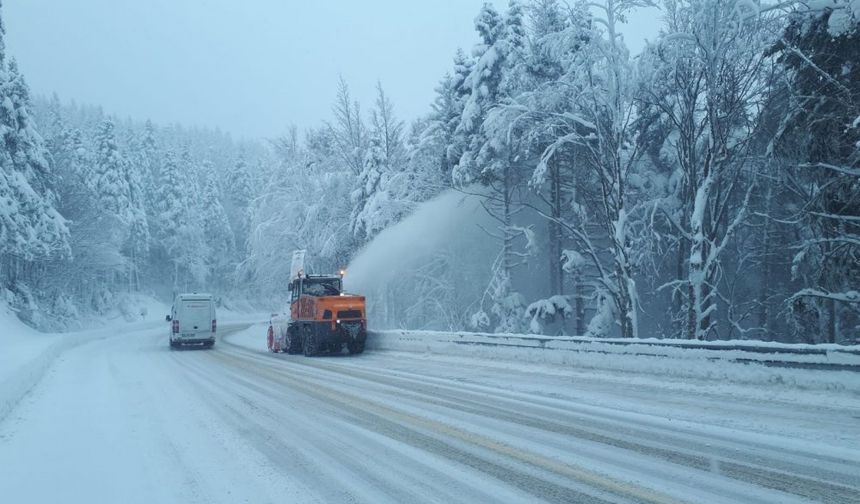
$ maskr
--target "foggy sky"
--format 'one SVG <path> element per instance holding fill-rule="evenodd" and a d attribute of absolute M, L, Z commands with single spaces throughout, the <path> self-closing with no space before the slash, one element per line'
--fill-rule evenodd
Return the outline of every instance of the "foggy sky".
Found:
<path fill-rule="evenodd" d="M 7 52 L 17 60 L 35 94 L 57 93 L 64 100 L 103 106 L 108 113 L 166 124 L 174 121 L 189 126 L 219 127 L 241 138 L 272 137 L 285 132 L 290 123 L 303 130 L 329 118 L 339 75 L 344 77 L 366 111 L 372 107 L 377 79 L 382 82 L 401 118 L 409 120 L 428 112 L 438 80 L 452 67 L 452 57 L 458 46 L 470 51 L 477 39 L 473 22 L 484 0 L 409 1 L 405 0 L 245 0 L 5 0 L 2 13 L 7 31 Z M 625 32 L 628 45 L 637 53 L 644 39 L 657 33 L 656 13 L 634 16 Z M 508 0 L 493 2 L 503 12 Z"/>

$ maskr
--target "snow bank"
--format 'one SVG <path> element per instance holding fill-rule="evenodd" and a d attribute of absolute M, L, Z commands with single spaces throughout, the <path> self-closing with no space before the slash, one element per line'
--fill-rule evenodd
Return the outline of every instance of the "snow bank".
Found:
<path fill-rule="evenodd" d="M 52 338 L 29 327 L 19 320 L 13 311 L 4 304 L 0 303 L 0 418 L 4 409 L 3 400 L 8 388 L 4 379 L 15 373 L 26 363 L 38 358 L 53 342 Z"/>
<path fill-rule="evenodd" d="M 26 325 L 18 319 L 14 312 L 5 305 L 0 303 L 0 420 L 7 416 L 19 401 L 39 382 L 58 356 L 69 349 L 97 340 L 138 331 L 163 327 L 166 335 L 169 327 L 163 318 L 169 313 L 169 306 L 147 296 L 131 296 L 126 302 L 120 303 L 118 308 L 100 321 L 101 328 L 91 330 L 63 333 L 42 333 Z M 219 308 L 217 313 L 221 323 L 258 323 L 268 319 L 268 314 L 251 311 L 246 312 Z M 247 307 L 237 303 L 232 307 L 240 309 Z"/>
<path fill-rule="evenodd" d="M 103 327 L 99 329 L 65 333 L 42 333 L 26 325 L 18 319 L 14 312 L 4 304 L 0 304 L 0 419 L 4 418 L 15 406 L 41 379 L 59 355 L 69 349 L 91 341 L 108 337 L 124 332 L 157 327 L 165 322 L 163 316 L 169 312 L 164 304 L 145 296 L 135 296 L 123 300 L 114 311 L 98 321 Z M 137 320 L 133 324 L 128 321 Z"/>
<path fill-rule="evenodd" d="M 569 366 L 581 369 L 605 370 L 743 384 L 773 384 L 796 388 L 820 390 L 845 390 L 860 392 L 860 372 L 807 369 L 837 365 L 860 369 L 860 346 L 847 347 L 832 345 L 793 345 L 776 343 L 736 341 L 698 343 L 685 340 L 656 340 L 598 339 L 579 337 L 553 337 L 522 335 L 503 335 L 465 332 L 455 333 L 399 330 L 371 332 L 368 342 L 368 349 L 400 351 Z"/>

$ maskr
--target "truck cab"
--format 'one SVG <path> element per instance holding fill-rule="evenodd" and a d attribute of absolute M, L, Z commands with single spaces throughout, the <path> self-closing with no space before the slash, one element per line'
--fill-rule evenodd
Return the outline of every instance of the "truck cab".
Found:
<path fill-rule="evenodd" d="M 215 342 L 217 327 L 214 297 L 210 294 L 184 293 L 175 296 L 170 315 L 165 318 L 172 324 L 169 335 L 171 348 L 176 348 L 186 345 L 199 345 L 209 349 Z"/>

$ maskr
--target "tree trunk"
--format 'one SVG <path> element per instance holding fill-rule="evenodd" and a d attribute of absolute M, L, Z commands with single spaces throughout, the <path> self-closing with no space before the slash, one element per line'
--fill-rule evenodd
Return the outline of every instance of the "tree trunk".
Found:
<path fill-rule="evenodd" d="M 503 235 L 503 257 L 502 264 L 505 275 L 510 279 L 514 261 L 513 254 L 513 238 L 511 230 L 512 222 L 512 204 L 511 181 L 511 170 L 509 161 L 504 170 L 503 183 L 503 224 L 504 228 Z"/>
<path fill-rule="evenodd" d="M 562 251 L 562 229 L 559 223 L 562 213 L 561 204 L 561 186 L 560 175 L 557 163 L 553 163 L 551 170 L 551 214 L 552 220 L 549 221 L 549 258 L 550 292 L 554 295 L 564 295 L 564 275 L 563 266 L 561 261 Z"/>
<path fill-rule="evenodd" d="M 838 306 L 835 300 L 831 298 L 826 300 L 827 322 L 827 331 L 826 335 L 827 339 L 827 343 L 833 344 L 837 342 L 837 326 Z"/>
<path fill-rule="evenodd" d="M 577 275 L 574 280 L 573 290 L 576 304 L 576 335 L 580 336 L 585 334 L 586 330 L 585 315 L 585 303 L 583 289 L 580 275 Z"/>
<path fill-rule="evenodd" d="M 677 317 L 673 322 L 674 335 L 679 338 L 683 338 L 687 330 L 686 325 L 681 314 L 684 314 L 684 295 L 679 288 L 673 290 L 672 296 L 673 306 L 673 312 Z M 685 238 L 681 238 L 679 244 L 679 249 L 676 266 L 676 280 L 680 281 L 685 278 L 686 266 L 687 259 L 689 258 L 689 242 Z M 691 299 L 691 291 L 688 290 L 687 296 L 688 304 Z"/>
<path fill-rule="evenodd" d="M 772 339 L 770 327 L 770 320 L 769 299 L 771 288 L 771 278 L 772 272 L 770 255 L 771 253 L 771 220 L 769 217 L 764 219 L 763 243 L 762 247 L 763 263 L 762 279 L 759 295 L 758 326 L 762 328 L 764 336 L 768 339 Z M 766 195 L 765 210 L 765 215 L 770 216 L 773 192 L 772 188 L 769 184 Z"/>

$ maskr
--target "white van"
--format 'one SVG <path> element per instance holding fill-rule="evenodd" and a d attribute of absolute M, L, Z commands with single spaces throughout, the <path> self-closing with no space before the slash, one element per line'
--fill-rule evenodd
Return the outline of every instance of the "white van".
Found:
<path fill-rule="evenodd" d="M 170 347 L 175 348 L 188 344 L 201 345 L 206 348 L 214 346 L 217 326 L 216 321 L 215 303 L 212 294 L 185 293 L 176 295 L 170 314 L 165 319 L 171 323 L 170 338 Z"/>

